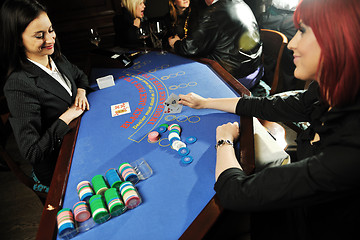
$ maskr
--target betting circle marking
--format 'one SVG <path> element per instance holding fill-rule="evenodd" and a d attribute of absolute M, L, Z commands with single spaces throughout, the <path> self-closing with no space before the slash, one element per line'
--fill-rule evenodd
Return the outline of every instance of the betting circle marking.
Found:
<path fill-rule="evenodd" d="M 170 91 L 171 90 L 175 90 L 179 88 L 183 88 L 196 86 L 197 84 L 197 82 L 190 82 L 188 83 L 181 83 L 178 85 L 173 85 L 169 86 Z"/>
<path fill-rule="evenodd" d="M 162 76 L 161 79 L 162 80 L 168 80 L 170 78 L 176 78 L 176 77 L 185 75 L 185 72 L 183 71 L 181 71 L 174 74 L 171 74 L 166 76 Z"/>
<path fill-rule="evenodd" d="M 178 87 L 179 86 L 173 85 L 171 86 L 169 86 L 169 90 L 176 90 Z"/>
<path fill-rule="evenodd" d="M 185 115 L 181 115 L 177 116 L 173 115 L 167 115 L 165 118 L 165 120 L 169 122 L 172 121 L 176 120 L 178 122 L 182 122 L 180 123 L 188 121 L 191 123 L 198 123 L 200 121 L 200 117 L 198 116 L 191 116 L 189 117 Z"/>
<path fill-rule="evenodd" d="M 169 115 L 165 117 L 165 120 L 168 121 L 172 121 L 176 119 L 176 116 L 174 115 Z"/>
<path fill-rule="evenodd" d="M 189 118 L 185 115 L 180 115 L 176 117 L 176 120 L 179 122 L 186 122 L 188 119 Z M 183 118 L 186 120 L 179 120 Z"/>
<path fill-rule="evenodd" d="M 169 65 L 162 65 L 161 67 L 157 67 L 154 69 L 149 70 L 148 73 L 154 73 L 160 70 L 161 70 L 165 69 L 169 67 Z"/>
<path fill-rule="evenodd" d="M 177 86 L 180 88 L 184 88 L 188 87 L 188 84 L 186 83 L 182 83 Z"/>
<path fill-rule="evenodd" d="M 165 145 L 167 144 L 162 144 L 162 141 L 167 140 L 168 142 L 168 138 L 161 138 L 160 140 L 159 138 L 158 144 L 162 147 L 166 147 L 170 146 L 170 141 L 169 144 Z"/>
<path fill-rule="evenodd" d="M 196 123 L 200 121 L 200 117 L 198 116 L 192 116 L 188 118 L 188 121 L 191 123 Z M 197 118 L 197 120 L 195 121 L 191 121 L 190 119 L 192 118 Z"/>

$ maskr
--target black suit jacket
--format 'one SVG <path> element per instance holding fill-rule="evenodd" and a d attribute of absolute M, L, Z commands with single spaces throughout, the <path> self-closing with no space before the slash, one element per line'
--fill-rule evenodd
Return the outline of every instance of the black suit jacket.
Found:
<path fill-rule="evenodd" d="M 82 71 L 72 64 L 63 56 L 54 60 L 60 72 L 68 78 L 71 84 L 72 92 L 72 96 L 52 77 L 40 68 L 29 61 L 24 68 L 20 71 L 13 72 L 6 81 L 4 89 L 4 93 L 7 100 L 10 112 L 10 120 L 20 151 L 25 159 L 29 160 L 32 164 L 36 175 L 43 184 L 50 184 L 56 161 L 63 137 L 71 129 L 58 117 L 63 113 L 72 105 L 75 99 L 78 88 L 88 89 L 88 81 L 87 77 Z"/>

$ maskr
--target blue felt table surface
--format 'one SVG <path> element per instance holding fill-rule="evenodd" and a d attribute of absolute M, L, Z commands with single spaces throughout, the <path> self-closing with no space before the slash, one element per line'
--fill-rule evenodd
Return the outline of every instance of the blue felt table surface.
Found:
<path fill-rule="evenodd" d="M 92 87 L 97 88 L 94 79 L 108 75 L 113 75 L 115 82 L 115 86 L 99 90 L 89 94 L 90 110 L 83 115 L 80 126 L 67 186 L 63 207 L 72 208 L 75 203 L 79 201 L 76 189 L 77 184 L 84 180 L 90 181 L 92 177 L 98 174 L 104 175 L 109 168 L 118 168 L 121 163 L 134 161 L 141 158 L 145 159 L 153 170 L 153 176 L 136 184 L 137 189 L 142 199 L 142 203 L 137 207 L 107 221 L 86 232 L 77 235 L 75 239 L 178 239 L 215 194 L 213 188 L 215 181 L 215 166 L 216 154 L 214 146 L 215 142 L 215 130 L 218 125 L 239 120 L 238 116 L 214 110 L 195 110 L 184 106 L 182 112 L 177 114 L 164 114 L 162 106 L 164 92 L 168 98 L 171 93 L 180 94 L 194 92 L 206 97 L 234 97 L 238 95 L 226 84 L 206 65 L 168 53 L 165 56 L 152 52 L 134 59 L 134 64 L 131 68 L 123 69 L 93 69 L 91 75 Z M 190 154 L 195 159 L 190 165 L 182 165 L 180 156 L 170 147 L 167 139 L 168 131 L 161 134 L 160 142 L 150 144 L 147 140 L 147 134 L 163 123 L 171 124 L 176 123 L 182 127 L 181 137 L 183 141 L 190 136 L 195 136 L 198 140 L 193 144 L 188 144 Z M 110 106 L 125 102 L 129 102 L 131 113 L 112 117 Z M 139 95 L 146 93 L 146 101 Z M 137 111 L 138 115 L 134 115 L 137 109 L 143 109 Z"/>

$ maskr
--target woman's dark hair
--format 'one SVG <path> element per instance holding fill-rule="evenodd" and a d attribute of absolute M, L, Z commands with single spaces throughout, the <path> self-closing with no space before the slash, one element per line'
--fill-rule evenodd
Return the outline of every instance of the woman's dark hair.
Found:
<path fill-rule="evenodd" d="M 28 25 L 42 13 L 48 11 L 45 7 L 35 0 L 7 0 L 2 4 L 0 15 L 0 47 L 1 71 L 0 80 L 4 82 L 7 77 L 14 71 L 22 68 L 27 61 L 22 39 L 22 35 Z M 55 58 L 60 55 L 60 50 L 56 40 L 53 57 Z"/>

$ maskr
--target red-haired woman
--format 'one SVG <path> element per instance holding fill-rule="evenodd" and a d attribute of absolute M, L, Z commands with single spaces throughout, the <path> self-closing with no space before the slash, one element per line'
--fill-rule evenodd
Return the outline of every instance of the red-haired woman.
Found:
<path fill-rule="evenodd" d="M 238 123 L 230 123 L 219 126 L 216 130 L 217 150 L 215 190 L 224 208 L 234 211 L 251 212 L 252 220 L 251 231 L 253 239 L 360 239 L 358 228 L 360 223 L 360 121 L 360 0 L 304 0 L 299 3 L 294 16 L 294 21 L 298 31 L 287 47 L 294 52 L 295 77 L 304 80 L 314 80 L 306 92 L 293 96 L 261 98 L 244 97 L 239 99 L 221 99 L 203 98 L 193 93 L 180 96 L 182 104 L 195 108 L 212 108 L 273 121 L 308 121 L 312 125 L 297 136 L 297 160 L 288 165 L 268 167 L 247 177 L 236 159 L 231 143 L 239 137 Z"/>

